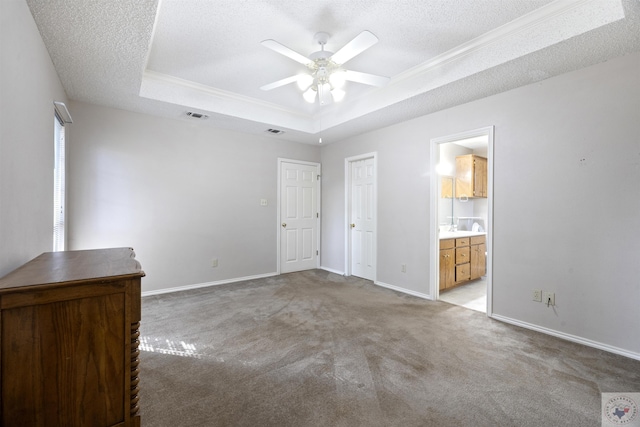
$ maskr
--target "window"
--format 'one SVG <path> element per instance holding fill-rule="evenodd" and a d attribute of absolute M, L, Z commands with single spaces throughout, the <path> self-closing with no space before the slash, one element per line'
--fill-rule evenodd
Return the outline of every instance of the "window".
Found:
<path fill-rule="evenodd" d="M 65 248 L 65 133 L 64 122 L 56 111 L 54 119 L 54 185 L 53 228 L 53 251 L 63 251 Z"/>

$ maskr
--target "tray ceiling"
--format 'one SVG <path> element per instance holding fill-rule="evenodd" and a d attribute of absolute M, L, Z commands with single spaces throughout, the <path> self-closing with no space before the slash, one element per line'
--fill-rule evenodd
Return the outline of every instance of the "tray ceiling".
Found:
<path fill-rule="evenodd" d="M 187 111 L 197 111 L 210 117 L 201 124 L 306 143 L 316 143 L 321 130 L 325 142 L 335 141 L 590 65 L 640 49 L 640 3 L 636 0 L 462 0 L 446 2 L 439 0 L 354 1 L 328 0 L 301 2 L 294 0 L 265 1 L 141 0 L 100 1 L 73 0 L 27 0 L 42 37 L 70 99 L 160 116 L 188 120 Z M 295 83 L 269 91 L 260 91 L 260 86 L 305 71 L 305 67 L 260 45 L 261 40 L 273 39 L 306 56 L 319 49 L 313 35 L 321 30 L 331 35 L 325 49 L 335 52 L 365 29 L 379 37 L 379 42 L 347 63 L 348 69 L 391 77 L 389 84 L 381 89 L 348 81 L 343 102 L 322 106 L 306 103 Z M 264 134 L 268 128 L 286 131 L 280 135 Z"/>

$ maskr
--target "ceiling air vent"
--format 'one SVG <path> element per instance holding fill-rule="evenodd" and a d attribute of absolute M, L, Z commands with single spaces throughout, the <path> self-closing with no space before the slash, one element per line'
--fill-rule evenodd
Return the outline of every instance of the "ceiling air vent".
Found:
<path fill-rule="evenodd" d="M 284 132 L 284 131 L 276 129 L 270 129 L 272 128 L 266 130 L 266 132 L 276 135 L 285 133 Z"/>
<path fill-rule="evenodd" d="M 204 114 L 195 112 L 190 112 L 190 111 L 186 113 L 187 116 L 192 117 L 198 119 L 206 119 L 210 116 Z"/>

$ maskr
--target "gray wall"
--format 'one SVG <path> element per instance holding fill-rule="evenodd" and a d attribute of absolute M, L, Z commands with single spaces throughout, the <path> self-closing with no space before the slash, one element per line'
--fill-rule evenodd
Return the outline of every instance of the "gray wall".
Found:
<path fill-rule="evenodd" d="M 66 96 L 25 0 L 1 0 L 0 5 L 0 256 L 0 277 L 43 252 L 52 250 L 53 205 L 54 125 L 54 100 L 66 102 Z"/>
<path fill-rule="evenodd" d="M 429 247 L 430 139 L 495 125 L 494 171 L 493 312 L 505 318 L 635 353 L 640 358 L 640 279 L 640 184 L 640 86 L 638 82 L 640 54 L 634 54 L 420 118 L 322 147 L 323 191 L 322 254 L 323 266 L 336 271 L 344 271 L 344 157 L 378 151 L 378 281 L 429 295 L 429 259 L 434 255 Z M 556 292 L 556 305 L 553 309 L 530 300 L 533 288 Z M 401 273 L 401 263 L 407 263 L 407 273 Z"/>
<path fill-rule="evenodd" d="M 68 199 L 68 249 L 126 246 L 133 247 L 147 275 L 143 282 L 143 291 L 149 291 L 275 273 L 277 269 L 277 204 L 277 157 L 320 162 L 319 147 L 281 141 L 269 136 L 259 137 L 216 129 L 198 121 L 161 118 L 83 103 L 71 102 L 70 111 L 74 119 L 73 136 L 69 144 Z M 211 268 L 212 257 L 218 257 L 219 267 Z M 260 207 L 260 199 L 267 199 L 268 206 Z"/>

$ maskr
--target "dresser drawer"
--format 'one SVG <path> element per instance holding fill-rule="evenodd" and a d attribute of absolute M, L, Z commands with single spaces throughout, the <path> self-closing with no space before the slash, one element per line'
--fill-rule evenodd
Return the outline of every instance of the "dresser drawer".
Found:
<path fill-rule="evenodd" d="M 473 245 L 482 244 L 486 243 L 486 236 L 482 235 L 484 236 L 474 236 L 470 238 L 470 244 Z"/>
<path fill-rule="evenodd" d="M 470 247 L 468 246 L 466 247 L 460 248 L 456 248 L 455 251 L 455 263 L 457 264 L 461 264 L 470 262 Z"/>
<path fill-rule="evenodd" d="M 456 283 L 464 281 L 468 281 L 470 278 L 470 263 L 466 263 L 466 264 L 457 265 L 456 268 L 456 275 L 455 279 Z"/>
<path fill-rule="evenodd" d="M 470 238 L 468 237 L 464 237 L 466 238 L 459 238 L 455 239 L 455 243 L 456 247 L 468 246 L 470 243 Z"/>
<path fill-rule="evenodd" d="M 439 243 L 441 251 L 443 249 L 450 249 L 455 247 L 455 239 L 441 239 Z"/>

